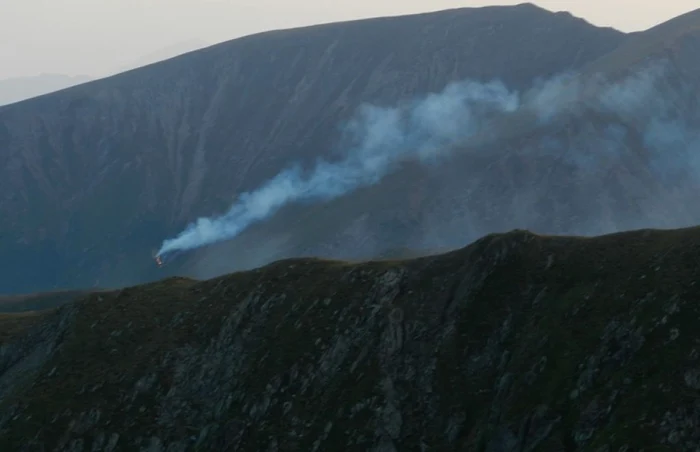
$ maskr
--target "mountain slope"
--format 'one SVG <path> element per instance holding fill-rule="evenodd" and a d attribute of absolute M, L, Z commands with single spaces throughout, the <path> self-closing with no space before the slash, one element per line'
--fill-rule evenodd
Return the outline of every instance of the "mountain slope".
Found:
<path fill-rule="evenodd" d="M 350 264 L 317 260 L 290 260 L 204 282 L 175 279 L 93 296 L 42 315 L 0 316 L 0 447 L 4 450 L 207 450 L 463 450 L 486 451 L 696 450 L 700 441 L 697 305 L 700 250 L 700 228 L 668 231 L 645 230 L 593 238 L 545 237 L 522 231 L 487 236 L 464 249 L 443 255 L 405 261 Z"/>
<path fill-rule="evenodd" d="M 697 48 L 697 44 L 700 34 L 700 8 L 672 19 L 643 32 L 635 33 L 622 45 L 612 52 L 593 63 L 588 69 L 592 71 L 601 70 L 608 72 L 620 72 L 651 57 L 661 57 L 676 54 L 680 51 L 687 51 L 693 46 Z M 685 63 L 689 63 L 693 60 L 689 55 L 680 55 Z"/>
<path fill-rule="evenodd" d="M 10 313 L 36 311 L 51 309 L 76 300 L 85 296 L 92 292 L 86 291 L 61 291 L 63 292 L 45 293 L 40 293 L 27 295 L 7 296 L 0 296 L 0 313 Z"/>
<path fill-rule="evenodd" d="M 487 233 L 522 228 L 542 233 L 592 235 L 648 227 L 666 228 L 683 227 L 700 223 L 700 211 L 696 199 L 700 184 L 700 132 L 700 92 L 698 86 L 700 71 L 696 56 L 700 46 L 700 12 L 693 12 L 643 32 L 628 36 L 620 46 L 584 66 L 579 73 L 550 80 L 521 93 L 521 105 L 516 113 L 508 114 L 486 129 L 497 137 L 486 143 L 463 143 L 456 147 L 451 158 L 439 166 L 408 165 L 370 188 L 358 190 L 330 203 L 290 206 L 262 224 L 257 224 L 230 242 L 192 252 L 172 264 L 182 273 L 204 276 L 253 267 L 270 260 L 301 255 L 355 258 L 397 247 L 440 249 L 459 247 Z M 462 114 L 460 125 L 467 127 L 474 115 Z"/>
<path fill-rule="evenodd" d="M 17 102 L 49 93 L 90 81 L 92 79 L 87 76 L 70 76 L 59 74 L 42 74 L 37 76 L 17 77 L 0 80 L 0 106 Z"/>
<path fill-rule="evenodd" d="M 119 70 L 111 72 L 113 73 L 126 71 L 141 67 L 165 60 L 206 47 L 210 45 L 208 42 L 198 39 L 193 39 L 191 40 L 181 41 L 162 48 L 158 49 L 140 57 L 119 68 Z"/>
<path fill-rule="evenodd" d="M 114 286 L 161 276 L 153 264 L 150 252 L 196 217 L 226 209 L 236 195 L 255 187 L 294 161 L 308 162 L 335 149 L 341 135 L 339 128 L 365 101 L 386 106 L 441 88 L 449 82 L 469 77 L 486 80 L 500 78 L 516 89 L 528 86 L 532 80 L 583 66 L 617 47 L 626 37 L 613 29 L 600 29 L 567 14 L 554 14 L 530 5 L 455 10 L 421 15 L 351 22 L 260 34 L 228 42 L 143 68 L 0 109 L 0 258 L 5 271 L 0 277 L 0 293 L 33 292 L 67 287 Z"/>

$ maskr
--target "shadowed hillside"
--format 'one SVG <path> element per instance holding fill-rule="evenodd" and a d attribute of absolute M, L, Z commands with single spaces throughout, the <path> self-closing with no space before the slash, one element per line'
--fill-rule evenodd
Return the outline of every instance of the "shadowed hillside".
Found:
<path fill-rule="evenodd" d="M 467 248 L 441 255 L 410 260 L 356 264 L 308 259 L 285 260 L 251 271 L 201 282 L 176 278 L 90 297 L 41 315 L 0 315 L 0 449 L 5 450 L 107 451 L 130 450 L 388 450 L 553 451 L 694 450 L 700 445 L 698 331 L 700 228 L 677 230 L 644 230 L 592 238 L 541 236 L 522 231 L 484 237 Z"/>
<path fill-rule="evenodd" d="M 85 296 L 91 292 L 85 291 L 64 291 L 60 292 L 44 293 L 7 296 L 0 296 L 0 313 L 24 312 L 29 311 L 37 311 L 55 308 L 63 304 L 71 302 Z"/>

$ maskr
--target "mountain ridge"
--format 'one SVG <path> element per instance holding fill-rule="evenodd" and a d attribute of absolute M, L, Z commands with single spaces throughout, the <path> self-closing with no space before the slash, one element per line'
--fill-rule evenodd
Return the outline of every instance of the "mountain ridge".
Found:
<path fill-rule="evenodd" d="M 95 295 L 41 314 L 0 315 L 0 348 L 0 446 L 13 450 L 46 449 L 112 451 L 149 447 L 164 450 L 309 450 L 325 448 L 351 450 L 418 450 L 426 446 L 447 450 L 601 450 L 665 447 L 693 450 L 700 442 L 697 397 L 698 339 L 695 330 L 700 227 L 678 230 L 640 230 L 595 237 L 542 236 L 525 231 L 489 235 L 462 249 L 441 255 L 401 261 L 353 264 L 315 259 L 291 259 L 208 281 L 177 278 Z"/>
<path fill-rule="evenodd" d="M 252 41 L 253 42 L 270 39 L 278 39 L 281 35 L 285 38 L 298 34 L 305 35 L 311 32 L 324 32 L 338 28 L 350 31 L 356 31 L 352 28 L 390 24 L 406 21 L 419 21 L 425 19 L 444 19 L 456 14 L 462 16 L 472 14 L 484 15 L 491 13 L 499 13 L 516 14 L 524 11 L 550 17 L 565 17 L 578 24 L 584 24 L 592 28 L 621 36 L 627 35 L 611 27 L 596 26 L 583 19 L 566 12 L 553 12 L 529 2 L 524 2 L 516 5 L 506 6 L 499 5 L 478 7 L 462 7 L 423 13 L 417 13 L 398 16 L 388 16 L 332 22 L 305 26 L 271 30 L 258 32 L 214 44 L 141 67 L 134 68 L 96 80 L 92 80 L 88 84 L 95 82 L 103 85 L 108 80 L 125 79 L 136 73 L 145 73 L 147 68 L 151 70 L 169 65 L 175 65 L 188 59 L 193 58 L 193 54 L 202 55 L 219 51 L 233 45 L 244 45 Z M 48 93 L 40 97 L 59 95 L 56 93 Z M 34 98 L 26 100 L 34 102 L 39 101 Z M 73 88 L 85 88 L 83 87 L 69 87 L 69 91 Z M 65 91 L 60 95 L 66 95 Z"/>
<path fill-rule="evenodd" d="M 93 79 L 86 75 L 67 76 L 63 74 L 43 73 L 35 76 L 13 77 L 0 80 L 0 107 L 17 103 L 23 100 L 41 96 L 56 91 L 89 82 Z"/>
<path fill-rule="evenodd" d="M 592 63 L 586 70 L 590 72 L 595 72 L 604 68 L 611 72 L 623 71 L 627 67 L 632 66 L 645 58 L 660 54 L 667 56 L 674 53 L 675 43 L 689 36 L 698 36 L 700 31 L 700 8 L 671 19 L 649 29 L 631 34 L 626 42 L 609 54 Z M 611 67 L 620 69 L 610 70 Z"/>

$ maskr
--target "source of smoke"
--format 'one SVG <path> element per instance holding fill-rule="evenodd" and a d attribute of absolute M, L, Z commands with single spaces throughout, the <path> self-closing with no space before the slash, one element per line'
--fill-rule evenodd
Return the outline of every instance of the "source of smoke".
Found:
<path fill-rule="evenodd" d="M 483 83 L 469 80 L 450 84 L 442 92 L 434 93 L 393 108 L 363 105 L 346 127 L 351 143 L 338 162 L 318 159 L 312 169 L 305 173 L 298 163 L 281 172 L 256 190 L 241 194 L 235 204 L 223 215 L 197 219 L 176 237 L 164 241 L 157 255 L 163 255 L 174 251 L 192 249 L 235 237 L 250 225 L 265 219 L 290 203 L 304 201 L 327 201 L 349 193 L 361 187 L 375 184 L 408 160 L 426 163 L 448 157 L 457 146 L 497 138 L 505 116 L 521 113 L 534 115 L 540 124 L 551 120 L 564 111 L 570 111 L 583 105 L 596 105 L 601 109 L 625 109 L 643 102 L 654 81 L 662 72 L 657 65 L 617 83 L 611 84 L 594 77 L 584 82 L 574 75 L 564 75 L 536 83 L 529 91 L 522 95 L 498 81 Z"/>

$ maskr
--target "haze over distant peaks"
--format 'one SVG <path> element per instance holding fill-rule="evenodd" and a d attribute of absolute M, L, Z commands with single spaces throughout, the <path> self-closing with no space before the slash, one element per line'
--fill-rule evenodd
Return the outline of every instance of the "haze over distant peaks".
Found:
<path fill-rule="evenodd" d="M 33 76 L 16 77 L 0 80 L 0 106 L 17 102 L 83 83 L 92 80 L 92 77 L 85 75 L 72 76 L 60 74 L 45 73 Z"/>
<path fill-rule="evenodd" d="M 63 74 L 43 73 L 38 75 L 14 77 L 0 80 L 0 106 L 9 104 L 47 94 L 101 78 L 101 74 L 71 76 Z M 209 45 L 205 40 L 194 39 L 176 43 L 149 53 L 115 70 L 108 71 L 104 76 L 137 68 L 161 61 L 195 50 L 200 49 Z"/>

